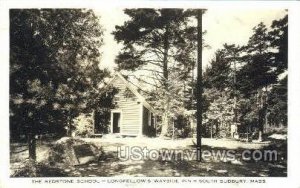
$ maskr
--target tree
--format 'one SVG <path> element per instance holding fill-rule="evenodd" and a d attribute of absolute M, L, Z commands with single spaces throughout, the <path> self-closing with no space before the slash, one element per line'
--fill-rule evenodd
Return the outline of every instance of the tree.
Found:
<path fill-rule="evenodd" d="M 270 51 L 271 49 L 269 39 L 270 41 L 270 37 L 268 31 L 266 27 L 262 22 L 253 28 L 253 34 L 250 38 L 248 42 L 247 46 L 244 47 L 244 59 L 246 63 L 241 69 L 238 73 L 239 80 L 238 84 L 240 85 L 238 87 L 245 96 L 246 97 L 254 96 L 257 99 L 253 106 L 253 108 L 252 112 L 257 111 L 258 121 L 256 121 L 258 125 L 259 133 L 259 140 L 262 140 L 262 136 L 264 124 L 264 120 L 267 113 L 267 107 L 266 98 L 268 94 L 269 86 L 277 81 L 277 75 L 273 65 L 271 56 Z"/>
<path fill-rule="evenodd" d="M 270 46 L 277 51 L 271 53 L 273 56 L 274 60 L 273 64 L 278 68 L 276 68 L 277 74 L 280 74 L 286 71 L 288 66 L 288 19 L 288 15 L 285 15 L 282 19 L 276 20 L 273 21 L 271 27 L 271 31 L 269 31 L 270 39 Z"/>
<path fill-rule="evenodd" d="M 214 125 L 221 127 L 225 131 L 223 135 L 229 135 L 229 131 L 232 133 L 236 133 L 238 121 L 240 116 L 237 112 L 238 112 L 240 107 L 237 99 L 238 93 L 236 87 L 236 76 L 237 68 L 236 64 L 240 61 L 239 52 L 240 50 L 238 46 L 232 45 L 224 44 L 222 49 L 217 50 L 215 54 L 215 59 L 212 60 L 210 64 L 206 69 L 204 73 L 205 98 L 208 102 L 208 106 L 205 111 L 204 118 L 205 116 L 206 125 L 210 125 L 211 127 Z M 218 131 L 217 135 L 220 136 L 219 133 Z"/>
<path fill-rule="evenodd" d="M 215 55 L 215 59 L 211 60 L 210 64 L 206 69 L 204 73 L 204 83 L 206 88 L 215 88 L 219 90 L 224 90 L 224 89 L 232 86 L 232 80 L 231 75 L 232 69 L 231 71 L 230 61 L 228 61 L 226 51 L 225 49 L 221 49 L 216 51 Z"/>
<path fill-rule="evenodd" d="M 272 69 L 273 67 L 270 54 L 270 45 L 269 40 L 270 36 L 268 34 L 266 26 L 262 22 L 253 28 L 253 34 L 250 38 L 247 45 L 243 47 L 243 53 L 246 54 L 243 58 L 246 63 L 239 72 L 237 76 L 240 78 L 238 84 L 238 88 L 247 96 L 251 95 L 252 93 L 257 91 L 257 89 L 265 88 L 269 85 L 276 82 L 277 76 L 274 70 Z"/>
<path fill-rule="evenodd" d="M 287 92 L 287 82 L 288 77 L 287 76 L 281 80 L 280 81 L 280 82 L 271 89 L 268 100 L 269 108 L 269 123 L 275 125 L 280 125 L 287 126 L 287 121 L 288 117 L 287 112 L 288 108 L 287 107 L 287 99 L 288 101 Z"/>
<path fill-rule="evenodd" d="M 275 49 L 276 51 L 272 53 L 273 57 L 273 63 L 276 67 L 276 71 L 279 77 L 280 76 L 285 73 L 285 76 L 279 80 L 279 83 L 274 85 L 269 94 L 268 100 L 269 110 L 269 114 L 270 124 L 278 125 L 282 125 L 287 126 L 287 89 L 287 85 L 288 77 L 287 73 L 288 63 L 288 15 L 286 15 L 281 19 L 272 21 L 271 30 L 269 33 L 271 37 L 270 42 L 271 47 Z"/>
<path fill-rule="evenodd" d="M 14 9 L 10 11 L 10 113 L 11 131 L 21 130 L 28 135 L 29 151 L 29 155 L 31 159 L 35 159 L 35 135 L 51 131 L 57 132 L 61 132 L 67 127 L 70 134 L 70 121 L 80 113 L 78 112 L 90 111 L 91 107 L 95 107 L 97 100 L 104 91 L 99 92 L 100 85 L 109 72 L 98 69 L 100 53 L 99 48 L 102 44 L 102 29 L 99 24 L 99 20 L 91 10 L 75 9 L 24 9 L 20 10 Z"/>
<path fill-rule="evenodd" d="M 241 47 L 233 45 L 224 44 L 223 48 L 217 51 L 214 58 L 204 72 L 205 102 L 208 104 L 204 114 L 204 118 L 207 125 L 215 124 L 220 125 L 223 117 L 228 117 L 228 124 L 233 123 L 240 125 L 238 131 L 241 132 L 248 131 L 252 127 L 258 128 L 260 139 L 261 139 L 265 124 L 279 124 L 286 125 L 287 117 L 287 96 L 286 98 L 287 90 L 286 79 L 287 69 L 287 30 L 288 32 L 287 15 L 283 19 L 274 20 L 269 30 L 262 22 L 253 28 L 253 35 L 250 37 L 247 45 Z M 235 113 L 233 118 L 231 111 L 233 108 Z M 226 108 L 223 107 L 226 103 Z"/>
<path fill-rule="evenodd" d="M 155 92 L 160 92 L 161 95 L 156 95 L 153 101 L 157 101 L 162 107 L 161 111 L 163 114 L 163 122 L 161 136 L 166 135 L 170 125 L 170 119 L 174 114 L 172 110 L 182 99 L 183 95 L 172 96 L 176 94 L 172 92 L 172 88 L 182 84 L 187 85 L 185 81 L 192 76 L 190 74 L 194 67 L 195 63 L 195 56 L 196 28 L 190 25 L 191 12 L 180 9 L 126 9 L 124 12 L 131 18 L 121 26 L 116 26 L 116 31 L 112 32 L 114 33 L 116 41 L 125 45 L 116 60 L 119 70 L 138 71 L 142 71 L 146 79 L 138 78 L 141 82 L 149 84 L 153 87 Z M 178 78 L 175 84 L 174 84 L 174 78 Z M 179 98 L 179 101 L 171 102 Z"/>
<path fill-rule="evenodd" d="M 206 128 L 211 130 L 211 136 L 215 135 L 219 137 L 225 137 L 229 136 L 232 123 L 233 123 L 234 115 L 234 101 L 230 94 L 231 91 L 228 88 L 224 90 L 218 90 L 215 88 L 211 88 L 213 89 L 206 89 L 204 95 L 205 93 L 206 98 L 209 102 L 209 104 L 208 108 L 205 112 L 205 120 L 207 127 Z M 212 132 L 214 128 L 213 128 L 215 125 L 216 132 L 214 133 Z"/>
<path fill-rule="evenodd" d="M 248 101 L 250 109 L 244 116 L 247 120 L 249 124 L 257 124 L 259 131 L 259 140 L 262 140 L 262 136 L 265 124 L 268 124 L 268 115 L 271 107 L 269 103 L 270 91 L 272 88 L 278 81 L 279 76 L 287 70 L 287 30 L 287 15 L 283 18 L 272 22 L 271 29 L 268 30 L 262 22 L 253 28 L 254 33 L 250 38 L 247 45 L 243 47 L 243 53 L 246 54 L 243 58 L 244 64 L 237 74 L 238 80 L 237 87 Z"/>

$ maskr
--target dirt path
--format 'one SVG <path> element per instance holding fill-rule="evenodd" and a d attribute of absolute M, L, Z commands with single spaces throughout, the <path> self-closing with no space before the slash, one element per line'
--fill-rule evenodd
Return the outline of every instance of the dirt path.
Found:
<path fill-rule="evenodd" d="M 149 149 L 161 149 L 165 148 L 170 149 L 180 149 L 189 148 L 195 145 L 195 139 L 191 138 L 172 140 L 167 140 L 159 138 L 150 138 L 145 137 L 141 138 L 86 138 L 82 140 L 89 142 L 92 142 L 99 146 L 103 147 L 107 150 L 112 151 L 116 151 L 116 146 L 129 146 L 146 147 Z M 235 149 L 260 149 L 267 146 L 271 144 L 270 142 L 257 143 L 249 142 L 250 143 L 229 139 L 218 139 L 202 138 L 202 145 L 207 146 L 214 148 Z"/>
<path fill-rule="evenodd" d="M 258 177 L 272 176 L 275 177 L 279 176 L 283 177 L 287 176 L 286 149 L 286 141 L 274 141 L 262 144 L 256 143 L 243 143 L 233 140 L 229 140 L 221 139 L 217 140 L 213 139 L 203 139 L 203 150 L 214 151 L 223 150 L 221 151 L 234 150 L 239 154 L 246 149 L 252 150 L 257 150 L 274 149 L 278 151 L 278 156 L 279 160 L 271 162 L 261 160 L 257 161 L 254 160 L 246 161 L 237 160 L 233 161 L 219 160 L 217 161 L 213 160 L 201 162 L 194 160 L 187 160 L 185 157 L 180 160 L 163 160 L 160 152 L 160 157 L 155 160 L 148 159 L 136 160 L 129 159 L 124 161 L 119 158 L 117 151 L 117 147 L 138 147 L 142 148 L 147 146 L 149 150 L 171 149 L 194 150 L 194 144 L 192 139 L 170 140 L 163 140 L 159 138 L 114 138 L 104 139 L 94 138 L 82 139 L 87 142 L 91 142 L 96 145 L 103 148 L 105 155 L 101 157 L 98 162 L 78 166 L 56 167 L 59 172 L 59 176 L 92 177 L 115 176 L 196 176 L 224 176 L 235 177 L 239 176 Z M 26 153 L 21 152 L 11 157 L 12 166 L 22 161 Z M 38 145 L 38 156 L 45 156 L 50 148 L 44 145 Z M 53 174 L 49 175 L 49 169 L 45 169 L 41 171 L 41 176 L 56 176 L 56 171 L 52 169 Z"/>
<path fill-rule="evenodd" d="M 215 151 L 220 150 L 234 150 L 239 154 L 246 149 L 251 151 L 258 150 L 264 150 L 265 148 L 274 147 L 270 149 L 284 150 L 278 156 L 281 160 L 274 162 L 256 161 L 252 160 L 248 161 L 235 160 L 231 161 L 222 160 L 216 161 L 212 160 L 206 161 L 200 163 L 194 160 L 162 160 L 161 158 L 157 160 L 128 160 L 122 161 L 118 156 L 116 147 L 146 147 L 150 150 L 169 149 L 185 149 L 190 150 L 194 148 L 194 144 L 192 139 L 172 140 L 163 140 L 159 138 L 117 138 L 113 139 L 85 139 L 85 140 L 102 146 L 108 157 L 98 162 L 74 168 L 76 173 L 82 176 L 230 176 L 234 177 L 239 176 L 258 177 L 275 176 L 287 176 L 286 160 L 281 157 L 286 157 L 285 145 L 268 142 L 262 143 L 249 143 L 232 140 L 222 139 L 203 139 L 203 150 Z"/>

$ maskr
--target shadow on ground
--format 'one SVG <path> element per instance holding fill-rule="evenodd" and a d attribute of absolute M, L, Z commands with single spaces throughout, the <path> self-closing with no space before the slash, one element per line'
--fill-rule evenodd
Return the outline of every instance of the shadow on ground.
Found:
<path fill-rule="evenodd" d="M 264 159 L 255 161 L 256 160 L 241 161 L 236 162 L 228 161 L 215 161 L 199 162 L 195 160 L 174 160 L 168 161 L 160 160 L 149 160 L 135 161 L 131 160 L 123 161 L 119 160 L 116 152 L 107 153 L 107 156 L 103 159 L 96 163 L 92 163 L 85 165 L 77 166 L 73 169 L 75 173 L 74 175 L 85 176 L 147 176 L 152 177 L 163 176 L 167 177 L 174 176 L 212 176 L 235 177 L 287 177 L 287 142 L 279 141 L 274 140 L 272 145 L 260 149 L 260 151 L 273 150 L 277 151 L 277 160 L 269 161 L 265 161 Z M 203 146 L 202 150 L 217 151 L 227 150 L 224 148 L 219 148 Z M 238 156 L 244 151 L 244 148 L 239 148 L 235 150 Z M 188 147 L 192 149 L 192 145 Z M 252 152 L 255 150 L 248 150 Z"/>
<path fill-rule="evenodd" d="M 277 161 L 253 160 L 239 160 L 234 162 L 226 160 L 214 160 L 199 162 L 195 160 L 173 160 L 165 161 L 160 158 L 157 160 L 128 160 L 124 161 L 119 159 L 116 151 L 109 151 L 105 153 L 96 161 L 84 165 L 70 166 L 72 165 L 55 166 L 45 163 L 39 163 L 35 165 L 36 172 L 29 171 L 33 168 L 30 165 L 13 175 L 13 177 L 31 177 L 35 176 L 42 177 L 99 177 L 122 176 L 132 176 L 139 177 L 143 176 L 152 177 L 156 177 L 160 176 L 165 177 L 178 177 L 183 176 L 187 177 L 192 176 L 243 177 L 287 177 L 287 142 L 285 141 L 272 140 L 272 144 L 261 149 L 259 151 L 272 150 L 277 151 Z M 229 150 L 225 147 L 213 147 L 204 145 L 201 150 L 216 151 L 224 151 Z M 237 148 L 235 151 L 238 159 L 245 148 Z M 188 146 L 183 149 L 195 149 L 194 146 Z"/>

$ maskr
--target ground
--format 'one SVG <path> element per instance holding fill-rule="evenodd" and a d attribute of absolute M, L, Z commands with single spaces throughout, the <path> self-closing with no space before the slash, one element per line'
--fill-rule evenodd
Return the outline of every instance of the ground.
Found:
<path fill-rule="evenodd" d="M 213 160 L 210 156 L 207 160 L 200 162 L 183 158 L 180 160 L 164 160 L 160 157 L 156 160 L 147 159 L 139 160 L 128 160 L 124 161 L 117 157 L 117 146 L 124 148 L 140 147 L 142 148 L 146 146 L 148 150 L 179 149 L 191 151 L 195 149 L 194 140 L 190 138 L 177 140 L 166 140 L 159 138 L 146 138 L 86 138 L 82 140 L 100 146 L 105 153 L 98 160 L 88 164 L 72 166 L 49 166 L 45 160 L 53 143 L 47 142 L 48 143 L 38 142 L 37 152 L 38 156 L 37 159 L 39 171 L 38 176 L 71 176 L 80 177 L 127 176 L 219 176 L 240 177 L 244 176 L 251 177 L 283 177 L 287 176 L 287 144 L 285 139 L 281 140 L 270 138 L 268 142 L 258 143 L 249 143 L 226 139 L 213 139 L 203 138 L 202 142 L 203 144 L 202 151 L 206 150 L 212 152 L 233 150 L 235 152 L 238 160 L 226 160 L 223 158 L 218 158 L 218 160 Z M 17 174 L 16 176 L 26 176 L 26 174 L 18 174 L 17 169 L 20 169 L 24 161 L 28 155 L 27 150 L 23 149 L 19 144 L 11 144 L 11 174 Z M 247 161 L 241 160 L 241 153 L 246 149 L 251 152 L 255 150 L 263 151 L 268 150 L 276 150 L 278 153 L 278 161 L 250 160 Z"/>

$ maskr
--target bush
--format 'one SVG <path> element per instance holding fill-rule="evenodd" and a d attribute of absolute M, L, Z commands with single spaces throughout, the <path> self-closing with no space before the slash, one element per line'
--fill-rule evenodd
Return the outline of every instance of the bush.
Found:
<path fill-rule="evenodd" d="M 93 116 L 90 114 L 81 114 L 81 115 L 74 119 L 74 122 L 73 120 L 75 131 L 74 129 L 73 134 L 75 134 L 75 136 L 86 137 L 88 137 L 92 135 L 94 131 L 94 123 Z"/>

